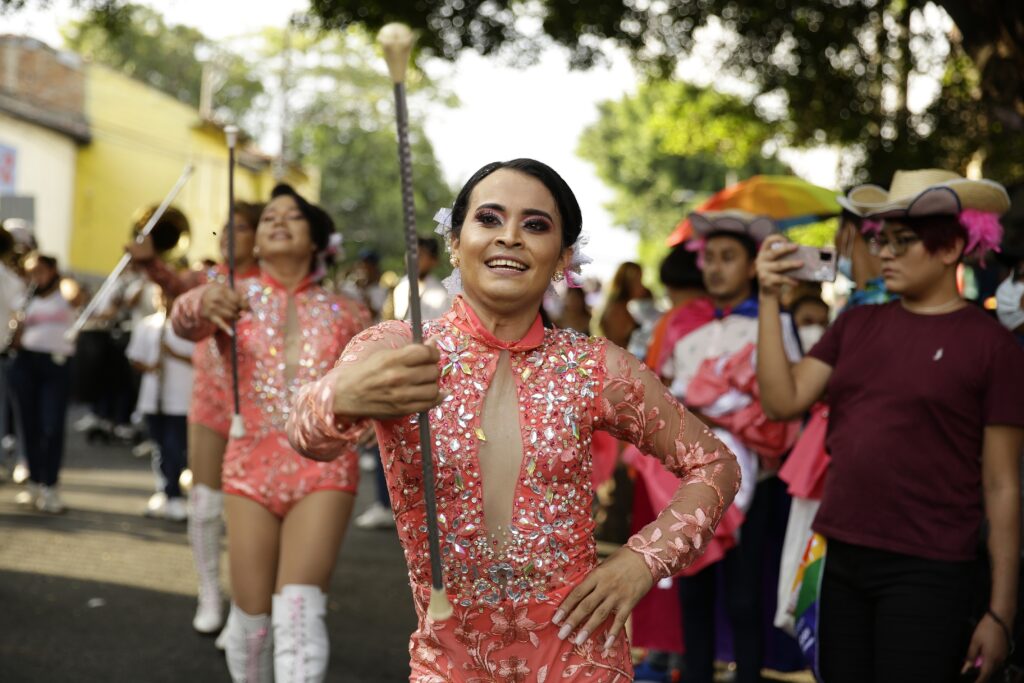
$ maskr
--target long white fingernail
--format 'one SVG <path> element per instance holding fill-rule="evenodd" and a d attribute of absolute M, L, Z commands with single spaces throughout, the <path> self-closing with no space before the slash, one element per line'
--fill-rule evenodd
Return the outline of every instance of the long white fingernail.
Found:
<path fill-rule="evenodd" d="M 565 640 L 567 636 L 571 633 L 572 629 L 572 625 L 567 623 L 559 630 L 558 635 L 559 640 Z"/>
<path fill-rule="evenodd" d="M 557 625 L 565 618 L 565 614 L 562 609 L 557 610 L 552 619 L 553 624 Z"/>
<path fill-rule="evenodd" d="M 586 641 L 589 636 L 589 632 L 586 630 L 581 630 L 578 634 L 574 641 L 575 645 L 582 645 Z"/>
<path fill-rule="evenodd" d="M 615 636 L 609 635 L 606 639 L 603 649 L 606 651 L 613 645 L 615 640 Z"/>

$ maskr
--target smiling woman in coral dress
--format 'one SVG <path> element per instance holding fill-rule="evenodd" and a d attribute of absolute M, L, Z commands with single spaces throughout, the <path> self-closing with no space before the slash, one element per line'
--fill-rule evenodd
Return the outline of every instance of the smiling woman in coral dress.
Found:
<path fill-rule="evenodd" d="M 283 432 L 295 391 L 305 383 L 322 375 L 353 336 L 369 324 L 369 313 L 355 301 L 328 292 L 317 284 L 314 264 L 327 247 L 335 225 L 323 209 L 309 203 L 288 185 L 277 185 L 260 217 L 256 232 L 255 252 L 261 263 L 261 274 L 238 282 L 238 292 L 215 282 L 191 290 L 177 300 L 172 316 L 175 332 L 194 341 L 216 334 L 215 343 L 225 344 L 229 320 L 237 320 L 239 384 L 245 435 L 230 438 L 224 459 L 223 474 L 233 601 L 226 640 L 227 661 L 232 680 L 250 683 L 324 680 L 330 647 L 325 623 L 326 593 L 353 503 L 358 477 L 355 448 L 340 449 L 333 463 L 313 463 L 291 450 Z"/>
<path fill-rule="evenodd" d="M 540 310 L 545 290 L 571 267 L 582 223 L 578 202 L 564 180 L 541 162 L 521 159 L 485 165 L 468 182 L 453 204 L 448 238 L 464 291 L 444 317 L 424 324 L 428 345 L 412 345 L 409 324 L 394 321 L 375 326 L 355 338 L 342 355 L 337 368 L 300 391 L 288 425 L 293 446 L 314 459 L 329 460 L 346 451 L 369 419 L 376 429 L 398 529 L 408 563 L 419 625 L 410 642 L 412 682 L 577 680 L 607 682 L 632 680 L 629 647 L 622 628 L 631 609 L 658 579 L 675 574 L 699 555 L 738 486 L 739 472 L 733 455 L 698 421 L 668 395 L 658 378 L 628 353 L 607 341 L 545 326 Z M 590 444 L 594 430 L 605 430 L 660 459 L 682 479 L 677 495 L 657 519 L 599 566 L 593 534 Z M 431 584 L 416 413 L 429 409 L 437 480 L 437 505 L 445 583 L 455 611 L 451 619 L 437 623 L 425 615 Z"/>

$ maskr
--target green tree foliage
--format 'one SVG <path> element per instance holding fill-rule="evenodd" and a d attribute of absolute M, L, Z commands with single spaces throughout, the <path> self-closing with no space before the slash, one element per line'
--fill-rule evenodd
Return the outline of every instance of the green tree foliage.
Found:
<path fill-rule="evenodd" d="M 241 121 L 265 92 L 261 80 L 247 61 L 240 56 L 221 49 L 195 28 L 179 25 L 168 25 L 159 13 L 147 7 L 134 4 L 124 4 L 113 9 L 102 7 L 91 9 L 82 20 L 70 22 L 62 31 L 66 47 L 86 57 L 118 70 L 158 89 L 191 106 L 200 107 L 204 65 L 199 57 L 205 57 L 208 77 L 216 80 L 220 86 L 213 100 L 213 112 L 226 120 Z"/>
<path fill-rule="evenodd" d="M 645 237 L 662 238 L 670 232 L 692 206 L 723 187 L 731 173 L 740 178 L 760 173 L 788 173 L 788 167 L 773 156 L 763 156 L 762 150 L 775 134 L 775 127 L 760 118 L 739 98 L 677 82 L 654 81 L 640 87 L 637 93 L 599 105 L 599 119 L 581 135 L 578 154 L 594 164 L 598 174 L 616 193 L 608 208 L 617 224 L 638 231 Z"/>
<path fill-rule="evenodd" d="M 345 238 L 347 255 L 354 257 L 361 248 L 374 248 L 382 255 L 384 267 L 404 272 L 404 224 L 401 203 L 392 83 L 370 37 L 356 26 L 346 31 L 326 33 L 313 28 L 293 29 L 286 38 L 281 31 L 264 31 L 267 59 L 279 58 L 287 43 L 291 51 L 289 81 L 289 157 L 321 168 L 321 202 L 335 218 Z M 418 226 L 422 234 L 429 234 L 435 225 L 431 218 L 439 207 L 450 205 L 454 194 L 444 179 L 431 144 L 416 119 L 428 101 L 454 104 L 456 100 L 414 67 L 407 77 L 410 108 L 410 135 Z"/>
<path fill-rule="evenodd" d="M 626 49 L 640 67 L 660 77 L 674 75 L 679 62 L 692 52 L 701 30 L 711 26 L 721 38 L 718 50 L 723 71 L 754 84 L 760 93 L 781 96 L 789 112 L 788 142 L 797 146 L 824 143 L 853 147 L 857 164 L 851 180 L 886 179 L 895 168 L 938 164 L 963 171 L 975 154 L 985 159 L 987 172 L 1007 180 L 1024 179 L 1021 150 L 1024 121 L 1024 2 L 996 0 L 653 0 L 649 2 L 614 0 L 447 0 L 430 4 L 417 0 L 312 0 L 312 9 L 330 25 L 361 23 L 373 30 L 388 21 L 405 21 L 423 33 L 421 44 L 442 57 L 453 58 L 465 48 L 488 54 L 504 52 L 520 58 L 536 53 L 550 39 L 568 48 L 573 66 L 586 67 L 604 58 L 609 45 Z M 906 96 L 913 76 L 940 70 L 946 66 L 940 95 L 927 111 L 911 112 Z M 922 26 L 922 11 L 934 4 L 946 9 L 956 22 L 956 30 L 949 36 L 935 34 Z"/>

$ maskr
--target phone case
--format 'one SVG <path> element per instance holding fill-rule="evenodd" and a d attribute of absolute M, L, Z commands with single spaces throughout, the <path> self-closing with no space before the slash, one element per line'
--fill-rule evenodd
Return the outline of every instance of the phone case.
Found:
<path fill-rule="evenodd" d="M 799 268 L 786 272 L 785 274 L 798 280 L 816 282 L 835 282 L 837 270 L 837 255 L 834 249 L 830 249 L 806 246 L 800 246 L 789 258 L 802 261 L 803 265 Z"/>

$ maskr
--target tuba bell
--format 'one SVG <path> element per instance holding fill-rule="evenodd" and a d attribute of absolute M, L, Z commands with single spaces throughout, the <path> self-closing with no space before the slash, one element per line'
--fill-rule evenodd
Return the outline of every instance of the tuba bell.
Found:
<path fill-rule="evenodd" d="M 190 227 L 188 219 L 183 212 L 173 206 L 168 208 L 153 227 L 150 233 L 154 249 L 160 258 L 167 263 L 172 263 L 179 260 L 187 254 L 190 243 Z M 157 210 L 157 206 L 151 206 L 135 216 L 132 227 L 132 239 L 136 238 Z"/>

